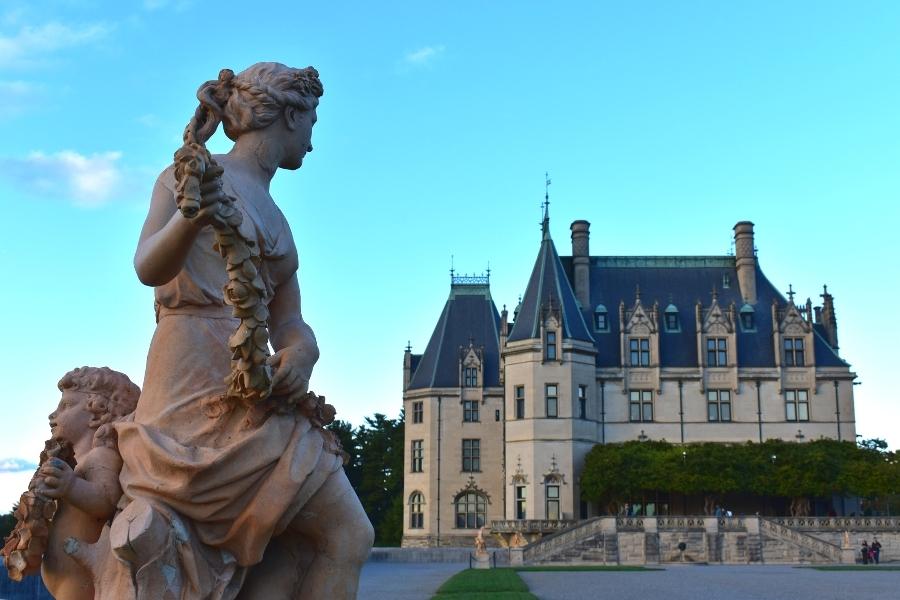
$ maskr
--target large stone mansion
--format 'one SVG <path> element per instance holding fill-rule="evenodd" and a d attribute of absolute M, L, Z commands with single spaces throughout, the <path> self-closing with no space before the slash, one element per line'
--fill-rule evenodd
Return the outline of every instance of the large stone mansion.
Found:
<path fill-rule="evenodd" d="M 673 442 L 837 439 L 855 440 L 853 373 L 839 354 L 834 302 L 825 288 L 821 306 L 795 302 L 792 291 L 785 298 L 762 273 L 755 253 L 753 223 L 743 221 L 734 226 L 734 256 L 590 256 L 588 221 L 571 223 L 572 256 L 559 257 L 545 212 L 540 247 L 526 291 L 512 315 L 496 310 L 486 277 L 451 277 L 450 293 L 424 354 L 404 353 L 403 387 L 405 415 L 404 546 L 469 545 L 477 529 L 496 520 L 560 521 L 598 516 L 600 508 L 581 499 L 579 480 L 586 453 L 596 444 L 651 439 Z"/>

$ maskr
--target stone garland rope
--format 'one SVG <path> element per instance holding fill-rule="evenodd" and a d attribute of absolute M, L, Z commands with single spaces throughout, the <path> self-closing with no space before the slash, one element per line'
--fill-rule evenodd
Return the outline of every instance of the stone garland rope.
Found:
<path fill-rule="evenodd" d="M 266 362 L 269 357 L 268 309 L 264 301 L 266 290 L 259 272 L 260 252 L 257 244 L 244 236 L 240 229 L 243 218 L 232 197 L 226 196 L 211 221 L 215 236 L 215 249 L 225 258 L 228 281 L 224 288 L 224 301 L 233 308 L 232 315 L 240 319 L 240 324 L 228 341 L 231 352 L 231 373 L 225 378 L 226 390 L 219 406 L 204 406 L 210 416 L 218 416 L 238 403 L 249 409 L 246 425 L 250 427 L 262 423 L 272 411 L 281 414 L 298 411 L 319 428 L 334 421 L 335 407 L 324 403 L 325 398 L 310 391 L 298 396 L 272 398 L 272 369 Z M 183 138 L 184 144 L 175 154 L 176 203 L 184 218 L 193 219 L 198 215 L 201 205 L 201 185 L 213 181 L 220 182 L 224 169 L 215 161 L 205 145 L 217 128 L 221 118 L 210 106 L 201 103 L 185 129 Z M 219 86 L 230 86 L 234 75 L 230 69 L 223 69 L 218 78 Z M 326 440 L 337 446 L 337 453 L 343 454 L 335 436 L 326 436 Z"/>
<path fill-rule="evenodd" d="M 40 467 L 46 462 L 52 459 L 62 460 L 71 467 L 75 467 L 74 451 L 69 443 L 52 439 L 45 442 L 45 447 L 40 456 L 39 466 L 29 483 L 28 490 L 23 493 L 14 512 L 17 521 L 14 529 L 6 539 L 1 553 L 10 579 L 20 583 L 24 577 L 39 572 L 43 555 L 47 548 L 50 524 L 58 509 L 58 501 L 45 496 L 37 491 L 37 486 L 44 477 L 40 472 Z"/>

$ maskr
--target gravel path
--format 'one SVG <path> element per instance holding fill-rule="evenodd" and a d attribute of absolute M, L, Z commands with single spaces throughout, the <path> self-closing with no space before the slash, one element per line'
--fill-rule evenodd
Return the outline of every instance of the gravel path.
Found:
<path fill-rule="evenodd" d="M 359 600 L 429 600 L 442 583 L 454 574 L 468 567 L 468 564 L 458 563 L 406 563 L 384 562 L 367 562 L 362 569 L 358 596 Z"/>
<path fill-rule="evenodd" d="M 900 597 L 900 571 L 865 572 L 857 571 L 828 571 L 772 565 L 768 566 L 664 566 L 665 571 L 644 572 L 520 572 L 521 577 L 540 600 L 656 600 L 853 600 L 861 598 L 891 599 Z"/>

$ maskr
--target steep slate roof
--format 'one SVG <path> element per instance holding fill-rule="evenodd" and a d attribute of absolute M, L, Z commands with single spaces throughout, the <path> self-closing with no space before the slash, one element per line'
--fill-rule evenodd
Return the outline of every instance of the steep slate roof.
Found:
<path fill-rule="evenodd" d="M 594 332 L 597 351 L 597 366 L 616 367 L 620 365 L 619 324 L 619 305 L 622 300 L 628 310 L 634 305 L 636 288 L 640 287 L 642 304 L 648 308 L 658 301 L 661 311 L 671 303 L 677 306 L 680 324 L 680 332 L 668 332 L 660 322 L 660 364 L 670 367 L 698 367 L 695 305 L 699 299 L 705 309 L 710 308 L 713 286 L 717 289 L 719 304 L 726 310 L 733 301 L 739 311 L 742 304 L 734 256 L 590 257 L 590 307 L 584 307 L 583 313 L 588 322 L 593 323 L 594 307 L 602 303 L 608 311 L 609 332 Z M 771 367 L 775 364 L 771 307 L 774 298 L 782 307 L 788 302 L 757 267 L 757 301 L 754 307 L 755 331 L 744 331 L 736 323 L 738 364 L 743 367 Z M 829 346 L 817 327 L 814 347 L 816 366 L 848 366 Z M 561 262 L 567 280 L 574 280 L 572 257 L 562 257 Z M 727 277 L 729 287 L 723 287 Z"/>
<path fill-rule="evenodd" d="M 499 386 L 499 337 L 500 317 L 490 295 L 489 286 L 452 283 L 450 294 L 424 353 L 415 366 L 408 390 L 436 387 L 460 387 L 459 373 L 460 347 L 467 348 L 470 342 L 477 348 L 483 346 L 483 382 L 485 387 Z"/>
<path fill-rule="evenodd" d="M 508 337 L 508 341 L 538 338 L 540 334 L 541 311 L 552 304 L 556 308 L 560 309 L 564 338 L 579 340 L 594 343 L 594 339 L 580 311 L 569 279 L 564 270 L 554 244 L 549 234 L 548 223 L 545 217 L 543 240 L 513 328 Z"/>

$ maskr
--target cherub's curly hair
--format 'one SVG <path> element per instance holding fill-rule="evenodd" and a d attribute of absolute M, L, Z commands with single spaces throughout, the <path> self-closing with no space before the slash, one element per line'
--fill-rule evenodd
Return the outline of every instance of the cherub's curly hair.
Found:
<path fill-rule="evenodd" d="M 89 367 L 85 366 L 66 373 L 58 383 L 59 391 L 72 390 L 90 394 L 86 407 L 92 415 L 89 426 L 96 429 L 93 446 L 101 446 L 116 447 L 115 430 L 111 427 L 111 423 L 121 420 L 134 411 L 140 394 L 140 388 L 136 385 L 124 374 L 105 367 Z"/>

